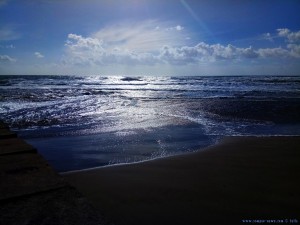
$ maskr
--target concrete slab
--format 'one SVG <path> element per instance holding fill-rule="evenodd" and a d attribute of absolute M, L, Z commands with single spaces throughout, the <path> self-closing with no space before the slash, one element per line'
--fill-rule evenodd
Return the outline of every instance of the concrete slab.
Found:
<path fill-rule="evenodd" d="M 19 225 L 25 225 L 23 224 L 32 225 L 40 224 L 47 225 L 105 225 L 112 224 L 107 222 L 99 212 L 95 210 L 79 192 L 69 186 L 61 189 L 28 197 L 15 199 L 14 201 L 0 201 L 0 224 Z"/>
<path fill-rule="evenodd" d="M 37 153 L 36 149 L 21 139 L 17 137 L 16 133 L 10 131 L 6 124 L 0 121 L 0 225 L 33 225 L 37 224 L 50 225 L 110 225 L 97 210 L 95 210 L 79 192 L 66 183 L 64 179 L 60 176 L 51 168 L 43 157 Z"/>
<path fill-rule="evenodd" d="M 66 183 L 63 178 L 56 174 L 42 157 L 38 154 L 30 153 L 25 154 L 9 155 L 4 156 L 0 156 L 0 200 L 6 199 L 19 196 L 27 195 L 35 193 L 54 189 L 62 187 L 66 185 Z"/>
<path fill-rule="evenodd" d="M 10 131 L 10 130 L 3 128 L 5 129 L 0 129 L 0 139 L 15 138 L 17 137 L 17 134 L 13 132 Z"/>
<path fill-rule="evenodd" d="M 0 139 L 0 156 L 3 155 L 13 154 L 28 153 L 35 153 L 37 152 L 35 148 L 27 143 L 23 140 L 19 138 L 11 138 L 7 139 Z"/>

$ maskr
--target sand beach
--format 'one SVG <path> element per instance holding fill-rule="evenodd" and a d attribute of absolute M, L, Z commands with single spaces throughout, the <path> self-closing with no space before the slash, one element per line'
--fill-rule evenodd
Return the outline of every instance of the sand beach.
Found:
<path fill-rule="evenodd" d="M 62 174 L 68 181 L 88 198 L 90 202 L 112 221 L 117 225 L 129 225 L 190 224 L 226 224 L 267 223 L 289 224 L 300 220 L 300 153 L 299 148 L 300 136 L 274 136 L 272 137 L 231 137 L 225 138 L 216 145 L 207 148 L 202 151 L 145 162 L 133 164 L 105 167 L 96 169 Z"/>

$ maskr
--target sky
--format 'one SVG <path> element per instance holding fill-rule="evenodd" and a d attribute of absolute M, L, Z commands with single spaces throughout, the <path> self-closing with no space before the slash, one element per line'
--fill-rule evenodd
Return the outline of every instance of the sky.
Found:
<path fill-rule="evenodd" d="M 0 75 L 26 74 L 39 75 L 189 75 L 300 75 L 300 0 L 84 0 L 0 0 Z"/>

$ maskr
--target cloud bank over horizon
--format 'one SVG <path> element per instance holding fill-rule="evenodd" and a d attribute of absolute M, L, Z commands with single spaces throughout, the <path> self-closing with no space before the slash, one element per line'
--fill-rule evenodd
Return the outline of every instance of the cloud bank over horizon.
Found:
<path fill-rule="evenodd" d="M 286 60 L 296 60 L 300 58 L 300 31 L 293 32 L 286 28 L 277 29 L 277 33 L 273 37 L 282 38 L 287 45 L 283 47 L 265 48 L 261 48 L 255 49 L 251 46 L 245 47 L 237 47 L 231 44 L 223 45 L 218 43 L 214 44 L 209 44 L 201 42 L 193 46 L 184 45 L 180 46 L 176 41 L 176 34 L 169 37 L 162 32 L 157 32 L 157 29 L 153 28 L 149 31 L 150 35 L 146 32 L 141 33 L 134 29 L 130 29 L 130 34 L 119 30 L 105 29 L 99 31 L 90 37 L 85 37 L 75 34 L 69 34 L 65 44 L 66 48 L 66 55 L 64 61 L 65 64 L 84 65 L 88 66 L 97 65 L 130 64 L 131 65 L 152 65 L 157 64 L 184 65 L 201 63 L 213 63 L 217 61 L 230 61 L 235 62 L 257 60 L 266 60 L 271 59 Z M 150 37 L 148 40 L 143 37 Z M 167 27 L 164 31 L 169 31 Z M 124 26 L 123 30 L 127 30 Z M 121 32 L 119 36 L 117 32 Z"/>

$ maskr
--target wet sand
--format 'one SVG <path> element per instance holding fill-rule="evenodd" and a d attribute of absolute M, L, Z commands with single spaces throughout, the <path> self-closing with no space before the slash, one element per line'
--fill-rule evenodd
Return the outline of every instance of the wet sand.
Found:
<path fill-rule="evenodd" d="M 280 220 L 281 224 L 290 224 L 286 221 L 297 219 L 300 224 L 300 137 L 232 137 L 223 139 L 219 144 L 198 152 L 134 164 L 107 167 L 85 171 L 63 174 L 66 179 L 89 199 L 100 211 L 117 225 L 187 225 L 198 224 L 248 224 L 244 220 Z"/>

